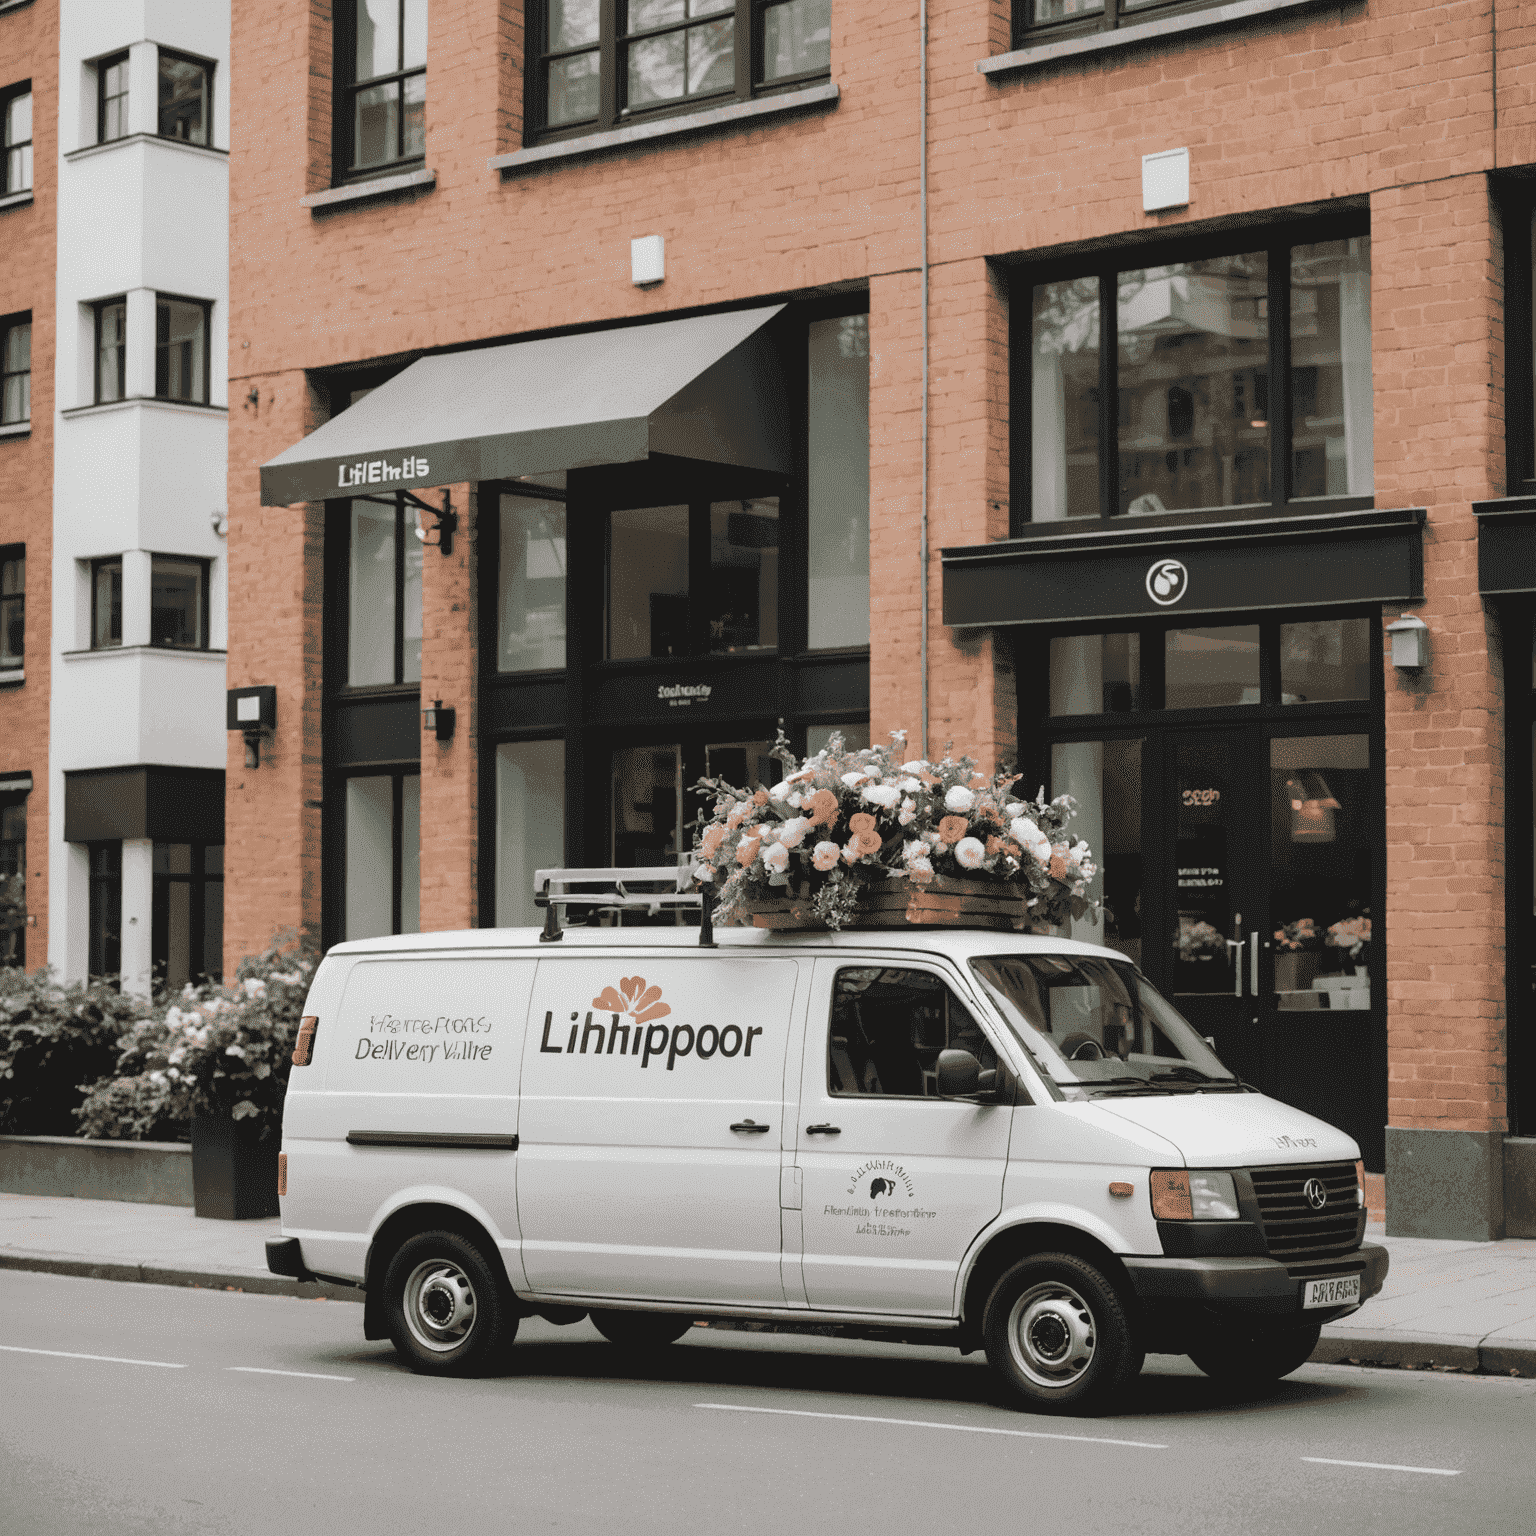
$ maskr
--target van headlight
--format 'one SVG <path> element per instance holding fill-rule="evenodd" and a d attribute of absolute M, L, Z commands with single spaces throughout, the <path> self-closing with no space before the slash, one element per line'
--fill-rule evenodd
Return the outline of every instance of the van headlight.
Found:
<path fill-rule="evenodd" d="M 1233 1175 L 1224 1171 L 1175 1169 L 1171 1170 L 1152 1170 L 1150 1176 L 1151 1201 L 1154 1217 L 1161 1220 L 1188 1220 L 1222 1221 L 1240 1219 Z"/>

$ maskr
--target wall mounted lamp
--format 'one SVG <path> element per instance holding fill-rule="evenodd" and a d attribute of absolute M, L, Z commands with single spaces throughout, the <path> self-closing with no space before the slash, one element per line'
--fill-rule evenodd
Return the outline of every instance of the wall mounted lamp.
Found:
<path fill-rule="evenodd" d="M 456 720 L 456 710 L 452 707 L 445 707 L 440 699 L 434 701 L 432 706 L 422 710 L 423 729 L 434 733 L 438 742 L 448 742 L 453 738 Z"/>
<path fill-rule="evenodd" d="M 1391 637 L 1393 667 L 1404 670 L 1419 670 L 1428 664 L 1429 628 L 1423 621 L 1414 616 L 1404 614 L 1396 621 L 1386 626 L 1386 631 Z"/>
<path fill-rule="evenodd" d="M 228 731 L 241 731 L 245 746 L 245 767 L 256 770 L 260 765 L 260 746 L 262 738 L 275 732 L 276 714 L 276 687 L 271 685 L 254 685 L 227 690 L 226 722 Z"/>
<path fill-rule="evenodd" d="M 442 509 L 435 508 L 409 491 L 402 493 L 406 502 L 416 509 L 416 537 L 423 545 L 440 548 L 443 555 L 448 557 L 452 553 L 453 536 L 457 527 L 458 515 L 451 510 L 451 494 L 446 489 L 442 494 Z M 435 520 L 429 528 L 422 523 L 424 514 Z M 432 532 L 437 533 L 435 540 L 428 535 Z"/>

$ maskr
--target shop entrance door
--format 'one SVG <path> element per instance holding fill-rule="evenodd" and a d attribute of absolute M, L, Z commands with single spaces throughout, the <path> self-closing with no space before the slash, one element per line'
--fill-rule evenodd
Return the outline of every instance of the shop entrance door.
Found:
<path fill-rule="evenodd" d="M 1257 723 L 1224 729 L 1170 729 L 1154 757 L 1162 814 L 1161 855 L 1153 864 L 1163 911 L 1163 944 L 1147 944 L 1142 965 L 1238 1075 L 1265 1092 L 1343 1128 L 1360 1141 L 1369 1166 L 1381 1167 L 1385 1085 L 1378 1080 L 1384 1018 L 1379 944 L 1373 944 L 1373 898 L 1381 876 L 1369 731 L 1343 718 L 1332 729 L 1307 732 L 1287 722 Z"/>

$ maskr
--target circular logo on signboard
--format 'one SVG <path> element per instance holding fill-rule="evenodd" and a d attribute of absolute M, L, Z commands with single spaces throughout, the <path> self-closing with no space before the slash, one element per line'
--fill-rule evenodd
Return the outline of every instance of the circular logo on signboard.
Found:
<path fill-rule="evenodd" d="M 1147 572 L 1145 585 L 1148 594 L 1154 602 L 1161 606 L 1170 606 L 1178 602 L 1187 592 L 1189 581 L 1188 570 L 1178 559 L 1163 558 L 1154 562 Z"/>

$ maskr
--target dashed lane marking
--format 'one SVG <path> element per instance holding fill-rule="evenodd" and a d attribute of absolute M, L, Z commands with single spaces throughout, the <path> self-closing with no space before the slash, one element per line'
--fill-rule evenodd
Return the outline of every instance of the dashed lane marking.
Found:
<path fill-rule="evenodd" d="M 695 1403 L 693 1407 L 707 1410 L 767 1414 L 966 1432 L 1154 1450 L 1168 1449 L 1168 1445 L 1128 1440 L 931 1421 L 916 1421 L 885 1417 L 714 1403 Z"/>
<path fill-rule="evenodd" d="M 175 1369 L 186 1369 L 186 1364 L 119 1357 L 111 1357 L 92 1354 L 12 1346 L 0 1345 L 0 1350 L 11 1352 L 61 1358 Z"/>
<path fill-rule="evenodd" d="M 355 1378 L 341 1375 L 252 1367 L 226 1367 L 227 1371 L 309 1379 L 314 1379 L 343 1382 L 353 1382 Z"/>
<path fill-rule="evenodd" d="M 1315 1457 L 1301 1457 L 1302 1461 L 1312 1463 L 1362 1469 L 1380 1470 L 1443 1476 L 1452 1476 L 1461 1475 L 1460 1469 L 1449 1469 L 1393 1464 Z"/>

